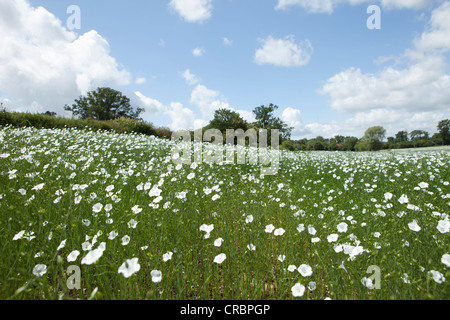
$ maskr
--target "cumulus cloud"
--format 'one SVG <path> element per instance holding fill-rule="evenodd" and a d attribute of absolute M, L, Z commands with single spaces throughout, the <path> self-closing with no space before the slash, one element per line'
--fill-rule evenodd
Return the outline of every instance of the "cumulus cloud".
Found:
<path fill-rule="evenodd" d="M 223 44 L 228 47 L 231 47 L 233 45 L 233 41 L 225 37 L 224 39 L 223 37 Z"/>
<path fill-rule="evenodd" d="M 193 85 L 197 84 L 200 80 L 195 74 L 191 73 L 192 72 L 188 69 L 181 74 L 181 75 L 186 81 L 188 85 Z"/>
<path fill-rule="evenodd" d="M 285 10 L 293 6 L 300 6 L 308 12 L 311 13 L 326 13 L 331 14 L 337 5 L 344 4 L 356 5 L 364 3 L 371 4 L 379 3 L 384 9 L 420 9 L 442 1 L 436 0 L 278 0 L 276 8 L 278 10 Z"/>
<path fill-rule="evenodd" d="M 141 78 L 137 78 L 135 81 L 135 83 L 139 85 L 147 83 L 146 82 L 146 78 L 140 77 Z"/>
<path fill-rule="evenodd" d="M 169 4 L 170 9 L 175 12 L 180 16 L 186 21 L 192 23 L 202 23 L 211 18 L 213 9 L 212 0 L 171 0 Z"/>
<path fill-rule="evenodd" d="M 192 54 L 197 57 L 200 57 L 204 55 L 205 51 L 205 49 L 200 47 L 198 47 L 192 50 Z"/>
<path fill-rule="evenodd" d="M 331 107 L 342 112 L 355 112 L 367 110 L 386 109 L 421 112 L 426 112 L 436 110 L 449 110 L 450 102 L 450 76 L 446 73 L 448 66 L 444 54 L 439 54 L 437 50 L 445 52 L 450 49 L 448 39 L 443 36 L 443 32 L 450 29 L 450 24 L 444 17 L 450 16 L 450 6 L 448 2 L 433 11 L 428 30 L 415 40 L 414 47 L 405 51 L 401 59 L 407 66 L 402 69 L 390 66 L 387 67 L 377 74 L 365 74 L 358 68 L 350 68 L 328 79 L 318 92 L 329 97 Z"/>
<path fill-rule="evenodd" d="M 262 44 L 262 48 L 256 50 L 254 59 L 256 63 L 260 65 L 267 64 L 271 64 L 276 66 L 291 67 L 299 67 L 305 65 L 310 61 L 313 50 L 313 48 L 309 40 L 306 40 L 296 43 L 293 35 L 284 37 L 284 39 L 277 39 L 270 36 L 265 39 L 259 39 Z"/>
<path fill-rule="evenodd" d="M 63 105 L 72 103 L 75 98 L 99 86 L 119 87 L 130 83 L 131 77 L 127 71 L 120 68 L 117 62 L 110 54 L 110 48 L 108 42 L 94 30 L 79 36 L 67 30 L 55 16 L 42 7 L 34 8 L 26 0 L 13 0 L 9 1 L 0 1 L 0 36 L 2 43 L 0 54 L 0 89 L 4 96 L 11 100 L 20 111 L 28 110 L 38 112 L 48 110 L 63 113 Z"/>
<path fill-rule="evenodd" d="M 296 137 L 300 136 L 300 134 L 304 132 L 302 117 L 302 113 L 301 110 L 289 107 L 285 109 L 284 109 L 281 116 L 281 120 L 287 124 L 288 126 L 293 128 L 292 135 L 292 137 Z"/>
<path fill-rule="evenodd" d="M 150 116 L 161 113 L 167 110 L 167 107 L 166 107 L 159 101 L 148 97 L 138 91 L 134 92 L 130 97 L 130 99 L 132 103 L 132 105 L 142 108 L 146 109 L 145 110 L 144 114 L 142 115 L 143 117 L 148 116 Z"/>
<path fill-rule="evenodd" d="M 337 135 L 350 136 L 361 138 L 369 127 L 380 125 L 384 127 L 387 131 L 387 136 L 394 136 L 398 131 L 403 130 L 410 132 L 414 130 L 423 130 L 431 133 L 436 132 L 436 128 L 439 121 L 446 118 L 450 117 L 450 111 L 430 112 L 421 112 L 417 113 L 405 111 L 401 111 L 382 109 L 378 109 L 367 112 L 359 112 L 347 119 L 342 121 L 332 121 L 325 123 L 310 123 L 305 125 L 301 131 L 301 137 L 311 139 L 320 136 L 332 138 Z"/>
<path fill-rule="evenodd" d="M 221 95 L 220 92 L 214 90 L 208 89 L 206 86 L 198 84 L 194 89 L 191 94 L 190 103 L 194 106 L 198 107 L 202 115 L 202 119 L 208 121 L 213 119 L 214 113 L 216 110 L 223 109 L 231 109 L 229 105 Z"/>
<path fill-rule="evenodd" d="M 169 108 L 167 108 L 166 114 L 171 118 L 172 122 L 171 126 L 171 130 L 177 131 L 178 130 L 193 130 L 198 129 L 194 126 L 196 125 L 196 120 L 194 112 L 191 109 L 183 107 L 182 103 L 171 103 Z"/>

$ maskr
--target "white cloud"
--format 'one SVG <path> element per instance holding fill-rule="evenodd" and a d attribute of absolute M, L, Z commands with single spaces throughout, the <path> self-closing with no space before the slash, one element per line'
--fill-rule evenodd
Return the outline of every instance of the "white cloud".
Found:
<path fill-rule="evenodd" d="M 186 21 L 192 23 L 201 23 L 209 19 L 212 15 L 213 6 L 212 4 L 212 0 L 170 0 L 169 6 L 172 10 L 178 14 Z"/>
<path fill-rule="evenodd" d="M 436 50 L 441 51 L 446 51 L 450 50 L 450 6 L 450 2 L 446 2 L 435 10 L 433 12 L 431 18 L 429 22 L 428 30 L 423 33 L 420 38 L 416 39 L 414 43 L 417 50 L 423 52 L 427 52 Z"/>
<path fill-rule="evenodd" d="M 214 111 L 221 109 L 230 109 L 229 105 L 221 95 L 220 92 L 209 89 L 203 85 L 197 85 L 194 89 L 191 94 L 190 103 L 195 106 L 198 107 L 202 114 L 202 119 L 208 121 L 212 120 L 214 115 Z"/>
<path fill-rule="evenodd" d="M 187 69 L 181 74 L 182 76 L 186 81 L 189 85 L 193 85 L 197 84 L 200 80 L 196 75 L 191 73 L 189 69 Z"/>
<path fill-rule="evenodd" d="M 240 110 L 236 110 L 235 112 L 239 113 L 243 120 L 247 121 L 248 123 L 252 123 L 256 121 L 256 119 L 254 113 L 250 111 Z"/>
<path fill-rule="evenodd" d="M 333 137 L 337 135 L 362 137 L 367 129 L 373 126 L 383 126 L 387 131 L 387 136 L 395 136 L 396 133 L 403 130 L 410 132 L 414 130 L 424 130 L 431 134 L 436 132 L 438 122 L 446 118 L 450 117 L 450 111 L 434 112 L 423 112 L 417 113 L 405 111 L 396 111 L 384 109 L 379 109 L 366 112 L 360 112 L 349 118 L 343 121 L 333 121 L 326 123 L 312 123 L 306 124 L 301 132 L 301 138 L 311 139 L 320 136 L 327 138 Z"/>
<path fill-rule="evenodd" d="M 135 80 L 135 82 L 136 84 L 141 85 L 146 83 L 146 78 L 142 77 L 138 78 Z"/>
<path fill-rule="evenodd" d="M 420 9 L 442 1 L 436 0 L 278 0 L 276 8 L 278 10 L 285 10 L 293 6 L 300 6 L 308 12 L 311 13 L 326 13 L 330 14 L 333 12 L 337 5 L 344 4 L 356 5 L 364 3 L 371 4 L 380 4 L 385 9 Z"/>
<path fill-rule="evenodd" d="M 197 57 L 200 57 L 204 55 L 205 51 L 205 49 L 203 48 L 198 47 L 194 49 L 193 48 L 192 54 Z"/>
<path fill-rule="evenodd" d="M 188 108 L 183 107 L 182 103 L 171 103 L 169 108 L 166 109 L 166 114 L 172 119 L 171 130 L 175 131 L 180 130 L 195 130 L 196 121 L 194 112 Z"/>
<path fill-rule="evenodd" d="M 121 70 L 115 59 L 110 56 L 110 48 L 108 43 L 103 37 L 93 30 L 78 37 L 75 33 L 68 31 L 55 16 L 42 7 L 34 8 L 25 0 L 13 0 L 9 1 L 0 1 L 0 37 L 2 41 L 2 48 L 0 54 L 0 87 L 1 92 L 13 102 L 22 111 L 26 110 L 40 112 L 48 110 L 63 113 L 63 105 L 73 103 L 74 99 L 90 90 L 100 86 L 118 87 L 129 84 L 131 80 L 130 74 L 126 70 Z"/>
<path fill-rule="evenodd" d="M 230 47 L 233 45 L 233 41 L 225 37 L 224 39 L 223 37 L 223 42 L 225 46 Z"/>
<path fill-rule="evenodd" d="M 291 67 L 297 67 L 305 65 L 310 61 L 313 50 L 312 46 L 309 40 L 306 40 L 296 43 L 293 34 L 282 39 L 276 39 L 271 36 L 265 39 L 260 39 L 263 45 L 262 47 L 256 51 L 254 59 L 256 63 L 260 65 L 265 64 L 271 64 L 276 66 Z"/>
<path fill-rule="evenodd" d="M 284 109 L 281 116 L 281 120 L 287 124 L 290 127 L 294 128 L 292 132 L 292 137 L 295 137 L 300 135 L 303 131 L 302 113 L 301 110 L 289 107 L 285 109 Z"/>
<path fill-rule="evenodd" d="M 162 103 L 157 100 L 147 97 L 137 90 L 130 98 L 132 105 L 146 109 L 143 115 L 144 116 L 150 116 L 154 115 L 159 114 L 167 110 L 167 106 L 166 108 Z"/>
<path fill-rule="evenodd" d="M 358 68 L 351 68 L 336 75 L 327 80 L 324 86 L 320 89 L 319 93 L 330 97 L 330 104 L 332 108 L 342 112 L 355 112 L 367 110 L 382 109 L 404 110 L 408 111 L 425 112 L 436 110 L 450 110 L 450 76 L 446 73 L 448 66 L 444 55 L 440 55 L 434 50 L 439 49 L 446 51 L 450 48 L 448 39 L 443 36 L 443 32 L 450 29 L 450 23 L 444 19 L 450 15 L 450 6 L 448 2 L 433 11 L 429 29 L 425 32 L 415 42 L 415 48 L 407 50 L 402 58 L 408 67 L 400 69 L 391 66 L 387 67 L 378 74 L 365 74 Z"/>

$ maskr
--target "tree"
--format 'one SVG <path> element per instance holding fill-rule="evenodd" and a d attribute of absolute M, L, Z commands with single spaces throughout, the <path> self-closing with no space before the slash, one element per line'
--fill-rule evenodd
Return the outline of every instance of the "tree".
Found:
<path fill-rule="evenodd" d="M 214 117 L 208 126 L 208 129 L 216 129 L 224 133 L 228 129 L 232 129 L 236 130 L 239 129 L 243 129 L 244 131 L 248 130 L 249 126 L 247 122 L 241 117 L 239 113 L 228 109 L 220 109 L 215 111 Z"/>
<path fill-rule="evenodd" d="M 382 142 L 384 139 L 386 134 L 386 130 L 383 127 L 379 126 L 375 126 L 366 130 L 364 137 L 360 140 L 359 150 L 370 150 L 374 151 L 381 150 L 382 148 Z"/>
<path fill-rule="evenodd" d="M 446 145 L 450 144 L 450 121 L 448 118 L 447 120 L 443 120 L 439 122 L 438 127 L 439 134 L 443 145 Z"/>
<path fill-rule="evenodd" d="M 355 151 L 355 147 L 359 140 L 358 138 L 354 137 L 346 137 L 343 143 L 343 150 L 348 151 Z"/>
<path fill-rule="evenodd" d="M 395 139 L 396 143 L 407 142 L 408 140 L 408 132 L 406 131 L 401 131 L 397 133 Z"/>
<path fill-rule="evenodd" d="M 111 120 L 119 118 L 125 118 L 138 119 L 140 114 L 146 110 L 139 108 L 135 111 L 130 104 L 130 99 L 122 94 L 121 92 L 108 88 L 97 88 L 99 89 L 87 93 L 87 96 L 80 96 L 71 107 L 67 105 L 65 106 L 65 110 L 72 112 L 74 116 L 77 116 L 83 119 L 91 118 L 95 120 Z"/>
<path fill-rule="evenodd" d="M 290 140 L 293 128 L 289 126 L 279 118 L 274 116 L 273 114 L 279 107 L 273 104 L 268 105 L 270 106 L 262 106 L 255 108 L 253 112 L 255 115 L 256 122 L 254 124 L 257 128 L 269 130 L 268 137 L 269 141 L 271 141 L 271 135 L 270 130 L 279 130 L 280 138 L 282 141 L 286 140 Z"/>

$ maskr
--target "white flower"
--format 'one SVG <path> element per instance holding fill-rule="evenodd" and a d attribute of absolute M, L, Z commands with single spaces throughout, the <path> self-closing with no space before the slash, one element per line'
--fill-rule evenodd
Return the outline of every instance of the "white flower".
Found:
<path fill-rule="evenodd" d="M 278 259 L 280 262 L 284 262 L 286 258 L 286 256 L 284 255 L 279 255 Z"/>
<path fill-rule="evenodd" d="M 309 265 L 303 264 L 298 268 L 298 272 L 304 277 L 307 277 L 311 276 L 313 272 L 312 273 L 312 269 Z"/>
<path fill-rule="evenodd" d="M 388 201 L 392 199 L 393 195 L 392 193 L 385 193 L 384 196 L 386 201 Z"/>
<path fill-rule="evenodd" d="M 332 243 L 337 241 L 339 237 L 339 235 L 337 234 L 332 234 L 328 236 L 327 239 L 329 243 Z"/>
<path fill-rule="evenodd" d="M 255 251 L 256 249 L 255 245 L 251 244 L 249 244 L 248 246 L 247 244 L 247 249 L 250 251 Z"/>
<path fill-rule="evenodd" d="M 284 235 L 285 231 L 283 228 L 278 228 L 280 229 L 276 229 L 274 232 L 275 237 L 276 236 L 280 236 Z"/>
<path fill-rule="evenodd" d="M 304 231 L 305 229 L 305 228 L 304 224 L 300 224 L 297 228 L 298 232 L 300 233 Z"/>
<path fill-rule="evenodd" d="M 118 235 L 119 234 L 115 231 L 111 231 L 109 234 L 109 235 L 108 239 L 110 240 L 114 240 Z"/>
<path fill-rule="evenodd" d="M 160 283 L 162 279 L 162 272 L 158 270 L 153 270 L 152 272 L 151 270 L 152 282 L 155 283 Z"/>
<path fill-rule="evenodd" d="M 419 183 L 419 187 L 422 189 L 425 189 L 429 187 L 429 184 L 424 182 L 420 182 L 422 183 Z"/>
<path fill-rule="evenodd" d="M 47 266 L 42 264 L 37 264 L 33 269 L 32 273 L 37 277 L 41 277 L 45 274 L 47 273 Z"/>
<path fill-rule="evenodd" d="M 441 284 L 446 281 L 446 280 L 443 274 L 438 271 L 432 270 L 428 272 L 431 273 L 432 276 L 434 281 L 439 284 Z"/>
<path fill-rule="evenodd" d="M 441 259 L 441 262 L 447 266 L 448 267 L 450 267 L 450 254 L 444 254 Z"/>
<path fill-rule="evenodd" d="M 140 270 L 140 265 L 138 262 L 138 258 L 134 258 L 130 260 L 128 260 L 119 267 L 118 271 L 119 275 L 121 272 L 125 278 L 128 278 L 132 276 L 132 275 Z"/>
<path fill-rule="evenodd" d="M 402 204 L 408 203 L 409 201 L 408 197 L 406 195 L 402 195 L 399 199 L 398 201 Z"/>
<path fill-rule="evenodd" d="M 141 208 L 137 205 L 133 207 L 132 210 L 134 214 L 140 214 L 138 213 L 142 212 L 143 209 Z"/>
<path fill-rule="evenodd" d="M 267 226 L 266 225 L 265 232 L 268 233 L 272 233 L 275 229 L 275 227 L 271 224 Z"/>
<path fill-rule="evenodd" d="M 320 238 L 316 237 L 314 238 L 312 238 L 311 241 L 312 243 L 316 243 L 320 242 Z"/>
<path fill-rule="evenodd" d="M 288 271 L 293 272 L 298 269 L 297 268 L 295 265 L 289 265 L 287 269 Z"/>
<path fill-rule="evenodd" d="M 302 297 L 304 294 L 306 288 L 304 286 L 299 283 L 298 283 L 294 285 L 291 290 L 294 297 Z"/>
<path fill-rule="evenodd" d="M 106 190 L 108 192 L 112 192 L 110 191 L 114 190 L 115 186 L 113 185 L 111 185 L 107 187 Z"/>
<path fill-rule="evenodd" d="M 57 250 L 58 251 L 63 248 L 65 247 L 66 243 L 67 240 L 63 240 L 58 247 Z"/>
<path fill-rule="evenodd" d="M 203 231 L 207 233 L 211 233 L 214 229 L 214 225 L 213 224 L 209 225 L 203 224 L 204 225 L 200 226 L 200 231 Z"/>
<path fill-rule="evenodd" d="M 97 249 L 91 251 L 82 259 L 81 264 L 91 265 L 92 264 L 96 263 L 102 256 L 104 252 L 106 247 L 106 243 L 102 242 Z"/>
<path fill-rule="evenodd" d="M 31 189 L 37 191 L 42 190 L 45 184 L 46 183 L 42 183 L 42 184 L 37 185 Z"/>
<path fill-rule="evenodd" d="M 121 239 L 122 241 L 122 245 L 124 246 L 128 245 L 130 241 L 130 237 L 127 235 L 126 235 Z"/>
<path fill-rule="evenodd" d="M 222 262 L 225 261 L 226 257 L 226 254 L 222 253 L 215 257 L 214 262 L 218 264 L 224 263 Z"/>
<path fill-rule="evenodd" d="M 19 240 L 20 238 L 21 240 L 25 233 L 25 230 L 23 230 L 21 231 L 14 236 L 12 240 L 15 241 Z"/>
<path fill-rule="evenodd" d="M 104 208 L 104 209 L 106 212 L 110 212 L 112 209 L 112 205 L 110 204 L 106 204 Z"/>
<path fill-rule="evenodd" d="M 245 224 L 246 222 L 247 224 L 253 222 L 254 218 L 252 215 L 248 215 L 245 220 Z"/>
<path fill-rule="evenodd" d="M 91 224 L 90 220 L 84 219 L 83 218 L 82 223 L 83 225 L 87 227 Z"/>
<path fill-rule="evenodd" d="M 343 223 L 340 223 L 337 227 L 338 232 L 340 233 L 344 233 L 348 231 L 348 226 L 345 222 L 341 222 Z"/>
<path fill-rule="evenodd" d="M 367 287 L 369 289 L 373 289 L 374 287 L 374 285 L 372 279 L 370 279 L 366 277 L 363 277 L 361 281 L 363 285 Z"/>
<path fill-rule="evenodd" d="M 311 292 L 312 291 L 316 290 L 317 286 L 315 282 L 313 281 L 312 281 L 308 284 L 308 288 Z"/>
<path fill-rule="evenodd" d="M 381 235 L 381 233 L 377 232 L 375 232 L 374 235 L 374 237 L 379 238 Z"/>
<path fill-rule="evenodd" d="M 188 180 L 192 180 L 195 176 L 195 173 L 190 173 L 187 177 Z"/>
<path fill-rule="evenodd" d="M 23 196 L 25 196 L 27 192 L 25 192 L 27 191 L 23 189 L 19 189 L 18 192 Z"/>
<path fill-rule="evenodd" d="M 443 219 L 445 220 L 440 220 L 437 227 L 438 231 L 443 234 L 445 233 L 449 233 L 450 231 L 450 221 L 447 219 Z"/>
<path fill-rule="evenodd" d="M 313 226 L 309 225 L 311 226 L 308 226 L 308 231 L 310 235 L 315 235 L 317 231 L 316 230 Z"/>
<path fill-rule="evenodd" d="M 149 195 L 151 197 L 159 197 L 162 191 L 162 190 L 159 189 L 157 185 L 156 185 L 150 190 Z"/>
<path fill-rule="evenodd" d="M 76 260 L 80 254 L 81 253 L 77 250 L 75 250 L 71 252 L 67 258 L 68 263 L 69 262 L 72 262 Z"/>
<path fill-rule="evenodd" d="M 138 223 L 138 222 L 133 219 L 131 219 L 128 223 L 128 227 L 134 229 L 135 229 Z"/>
<path fill-rule="evenodd" d="M 92 210 L 94 213 L 98 213 L 103 209 L 103 205 L 100 203 L 98 203 L 94 205 L 92 209 Z"/>
<path fill-rule="evenodd" d="M 418 224 L 416 220 L 412 220 L 414 221 L 408 224 L 409 229 L 415 232 L 419 232 L 421 229 L 421 228 Z"/>
<path fill-rule="evenodd" d="M 172 259 L 173 253 L 171 252 L 167 252 L 169 253 L 163 254 L 163 261 L 166 262 Z"/>
<path fill-rule="evenodd" d="M 224 240 L 221 238 L 219 238 L 214 241 L 214 246 L 218 247 L 222 247 L 221 246 Z"/>
<path fill-rule="evenodd" d="M 215 194 L 212 198 L 212 201 L 215 201 L 220 198 L 220 196 L 216 194 L 216 196 Z"/>

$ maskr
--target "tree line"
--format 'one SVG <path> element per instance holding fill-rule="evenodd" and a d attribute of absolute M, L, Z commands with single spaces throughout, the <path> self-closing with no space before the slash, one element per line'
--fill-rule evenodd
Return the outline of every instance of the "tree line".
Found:
<path fill-rule="evenodd" d="M 345 136 L 338 135 L 332 138 L 325 138 L 321 136 L 311 139 L 292 140 L 291 136 L 294 129 L 273 114 L 280 108 L 273 104 L 259 106 L 253 110 L 255 122 L 246 122 L 238 112 L 228 109 L 222 109 L 216 110 L 213 118 L 208 125 L 201 129 L 205 132 L 210 129 L 220 130 L 225 136 L 227 129 L 246 131 L 253 128 L 257 133 L 261 129 L 268 129 L 268 140 L 271 141 L 271 130 L 276 129 L 280 132 L 279 140 L 281 149 L 295 151 L 375 151 L 385 149 L 393 149 L 426 147 L 450 145 L 450 119 L 440 121 L 437 126 L 438 132 L 432 135 L 425 131 L 419 129 L 409 132 L 400 130 L 394 137 L 386 137 L 386 130 L 380 126 L 375 126 L 367 129 L 363 137 Z M 131 119 L 134 126 L 145 122 L 139 117 L 145 110 L 141 108 L 133 109 L 130 103 L 130 99 L 118 91 L 108 88 L 98 88 L 98 89 L 76 99 L 72 106 L 65 105 L 65 110 L 72 112 L 73 116 L 83 119 L 90 119 L 100 121 L 107 121 L 119 119 Z M 47 112 L 47 115 L 54 116 L 54 114 Z"/>

